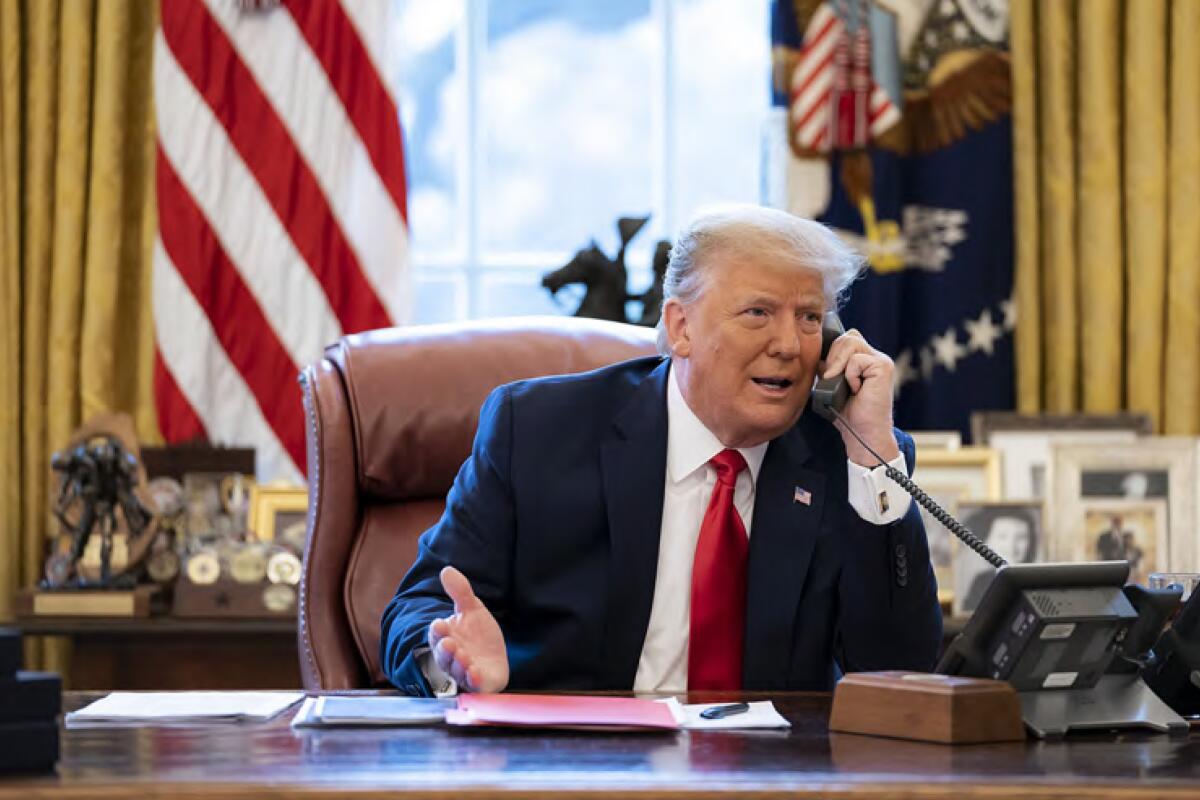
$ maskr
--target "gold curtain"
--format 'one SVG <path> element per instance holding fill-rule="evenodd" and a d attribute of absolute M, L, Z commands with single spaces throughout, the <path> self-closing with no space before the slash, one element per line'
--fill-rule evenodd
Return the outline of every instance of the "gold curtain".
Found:
<path fill-rule="evenodd" d="M 1122 409 L 1148 412 L 1161 432 L 1200 433 L 1200 179 L 1200 0 L 1012 0 L 1011 41 L 1013 63 L 1016 220 L 1017 362 L 1018 408 L 1025 412 L 1110 412 Z"/>
<path fill-rule="evenodd" d="M 40 576 L 49 521 L 49 456 L 83 420 L 106 410 L 131 412 L 143 443 L 158 439 L 152 401 L 153 339 L 150 298 L 151 256 L 155 224 L 153 183 L 154 147 L 151 71 L 157 3 L 145 0 L 6 0 L 0 3 L 0 338 L 4 342 L 0 354 L 0 619 L 12 616 L 14 591 L 34 584 Z M 30 647 L 26 657 L 61 669 L 54 652 L 42 657 Z"/>

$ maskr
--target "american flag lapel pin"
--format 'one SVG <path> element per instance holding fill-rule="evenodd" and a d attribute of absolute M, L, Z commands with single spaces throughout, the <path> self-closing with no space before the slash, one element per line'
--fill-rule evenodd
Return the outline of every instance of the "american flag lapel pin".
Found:
<path fill-rule="evenodd" d="M 806 506 L 810 506 L 812 501 L 812 496 L 811 492 L 797 485 L 794 490 L 793 502 L 802 504 Z"/>

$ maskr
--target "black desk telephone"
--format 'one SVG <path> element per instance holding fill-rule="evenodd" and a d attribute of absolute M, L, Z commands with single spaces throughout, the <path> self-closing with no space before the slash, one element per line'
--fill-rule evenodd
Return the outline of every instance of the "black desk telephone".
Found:
<path fill-rule="evenodd" d="M 841 414 L 851 393 L 845 375 L 836 375 L 830 378 L 818 377 L 811 394 L 811 407 L 814 412 L 832 422 L 839 421 L 878 461 L 889 477 L 911 495 L 915 501 L 926 509 L 951 532 L 992 565 L 998 568 L 1008 563 L 940 506 L 904 474 L 887 464 L 853 429 Z M 834 341 L 846 331 L 836 312 L 830 312 L 825 315 L 822 326 L 822 339 L 821 360 L 822 368 Z"/>
<path fill-rule="evenodd" d="M 1140 673 L 1180 710 L 1200 711 L 1200 676 L 1189 678 L 1200 661 L 1200 645 L 1189 646 L 1186 637 L 1200 628 L 1200 589 L 1194 596 L 1191 615 L 1181 613 L 1174 640 L 1168 630 L 1149 656 L 1142 654 L 1166 619 L 1129 605 L 1144 589 L 1122 586 L 1129 574 L 1129 565 L 1123 561 L 1093 564 L 1009 564 L 897 469 L 889 466 L 840 415 L 851 393 L 844 374 L 828 379 L 818 378 L 812 390 L 812 410 L 850 432 L 897 484 L 951 532 L 998 570 L 976 611 L 937 665 L 937 673 L 1007 680 L 1021 693 L 1021 716 L 1037 736 L 1061 735 L 1070 729 L 1145 726 L 1160 730 L 1187 730 L 1187 723 L 1150 691 Z M 821 327 L 821 367 L 832 343 L 845 333 L 837 314 L 828 313 Z M 1120 654 L 1117 667 L 1109 671 L 1108 666 Z M 1099 609 L 1088 610 L 1086 599 Z M 1131 620 L 1142 621 L 1141 628 L 1133 626 Z"/>
<path fill-rule="evenodd" d="M 841 413 L 851 393 L 844 374 L 827 379 L 819 377 L 812 391 L 811 410 L 832 422 L 839 422 L 878 462 L 889 477 L 971 549 L 1000 571 L 962 633 L 954 640 L 937 666 L 937 672 L 1007 680 L 1021 692 L 1022 718 L 1037 736 L 1061 735 L 1072 729 L 1110 728 L 1130 725 L 1185 733 L 1189 727 L 1177 713 L 1200 714 L 1200 589 L 1195 591 L 1174 624 L 1151 649 L 1150 644 L 1179 600 L 1180 590 L 1157 590 L 1161 597 L 1138 598 L 1152 593 L 1134 585 L 1122 587 L 1130 567 L 1124 562 L 1007 565 L 1006 561 L 943 509 L 904 474 L 887 464 L 851 427 Z M 833 342 L 845 332 L 839 317 L 831 311 L 823 320 L 821 360 L 822 368 Z M 1084 616 L 1080 598 L 1091 593 L 1102 599 L 1103 613 Z M 1077 688 L 1043 691 L 1055 675 L 1070 675 L 1072 688 L 1078 675 L 1083 677 Z M 1117 620 L 1114 610 L 1128 596 L 1123 617 Z M 1040 599 L 1038 624 L 1035 618 L 1033 598 Z M 1114 654 L 1120 656 L 1114 669 L 1107 669 Z M 1059 625 L 1054 614 L 1071 620 Z M 1052 638 L 1040 631 L 1059 631 Z M 1130 627 L 1130 616 L 1141 624 Z"/>

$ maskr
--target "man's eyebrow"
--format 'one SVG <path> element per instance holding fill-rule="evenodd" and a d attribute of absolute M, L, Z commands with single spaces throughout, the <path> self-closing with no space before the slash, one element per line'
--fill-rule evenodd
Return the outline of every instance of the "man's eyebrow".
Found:
<path fill-rule="evenodd" d="M 804 307 L 817 307 L 822 308 L 824 307 L 825 299 L 822 294 L 813 294 L 801 298 L 798 304 Z"/>
<path fill-rule="evenodd" d="M 778 305 L 780 301 L 777 297 L 767 293 L 756 293 L 742 298 L 740 302 L 744 306 L 760 306 L 764 305 L 773 306 Z"/>
<path fill-rule="evenodd" d="M 758 292 L 738 298 L 738 304 L 743 307 L 752 306 L 767 306 L 776 307 L 782 304 L 780 297 L 769 292 Z M 824 308 L 824 295 L 817 293 L 799 297 L 797 305 L 803 308 Z"/>

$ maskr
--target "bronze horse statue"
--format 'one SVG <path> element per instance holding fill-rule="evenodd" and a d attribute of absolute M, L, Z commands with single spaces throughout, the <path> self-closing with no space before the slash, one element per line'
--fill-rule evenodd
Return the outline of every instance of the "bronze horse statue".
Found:
<path fill-rule="evenodd" d="M 554 295 L 567 284 L 583 284 L 587 292 L 573 315 L 629 323 L 626 312 L 626 301 L 635 300 L 643 302 L 643 312 L 637 324 L 657 325 L 662 296 L 662 280 L 670 244 L 659 242 L 654 261 L 655 283 L 646 293 L 631 296 L 627 290 L 627 271 L 625 263 L 625 253 L 628 244 L 647 222 L 650 217 L 621 217 L 617 223 L 621 243 L 616 258 L 610 259 L 593 240 L 588 247 L 579 250 L 566 265 L 545 275 L 541 284 Z"/>
<path fill-rule="evenodd" d="M 586 294 L 573 316 L 587 317 L 626 322 L 625 302 L 628 298 L 626 289 L 627 271 L 624 264 L 623 253 L 624 247 L 617 260 L 611 260 L 593 241 L 589 246 L 578 251 L 567 264 L 543 277 L 542 285 L 554 295 L 564 286 L 577 283 L 586 286 Z"/>

